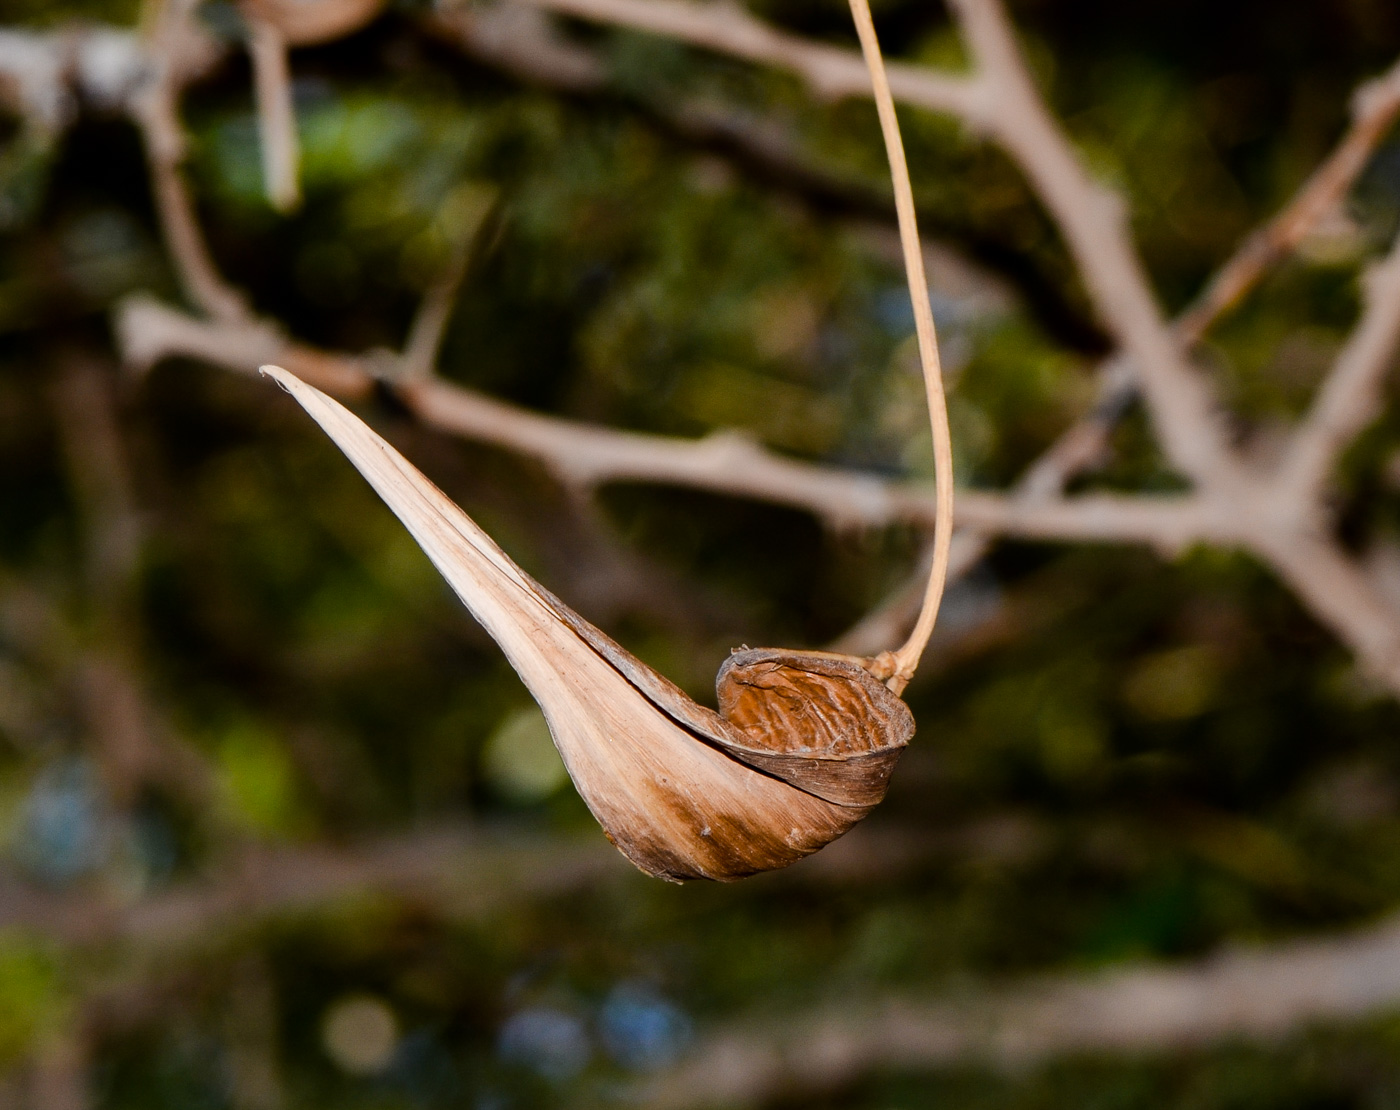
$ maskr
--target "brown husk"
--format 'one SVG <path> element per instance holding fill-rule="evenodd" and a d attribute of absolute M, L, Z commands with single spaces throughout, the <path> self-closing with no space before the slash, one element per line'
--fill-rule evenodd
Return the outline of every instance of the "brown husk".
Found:
<path fill-rule="evenodd" d="M 700 706 L 526 575 L 462 510 L 348 410 L 279 367 L 264 370 L 284 386 L 336 442 L 406 526 L 477 619 L 495 638 L 540 705 L 574 784 L 612 842 L 640 869 L 671 882 L 699 878 L 730 880 L 791 864 L 843 834 L 883 798 L 894 763 L 914 732 L 909 709 L 855 659 L 826 653 L 743 648 L 727 660 L 716 677 L 721 713 Z"/>

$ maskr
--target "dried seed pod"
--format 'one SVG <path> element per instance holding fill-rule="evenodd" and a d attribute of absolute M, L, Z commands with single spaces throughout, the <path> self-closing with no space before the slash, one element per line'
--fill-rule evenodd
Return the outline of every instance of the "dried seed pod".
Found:
<path fill-rule="evenodd" d="M 398 453 L 345 408 L 280 368 L 264 367 L 330 435 L 410 531 L 459 596 L 501 647 L 541 706 L 571 778 L 608 836 L 631 862 L 650 874 L 673 881 L 701 878 L 729 880 L 788 865 L 843 834 L 883 798 L 891 769 L 914 731 L 909 709 L 854 659 L 826 653 L 744 649 L 729 657 L 717 676 L 721 713 L 700 706 L 526 575 L 469 517 Z"/>
<path fill-rule="evenodd" d="M 395 512 L 479 621 L 494 637 L 540 705 L 573 782 L 613 843 L 639 868 L 662 879 L 732 879 L 788 865 L 843 834 L 883 798 L 894 765 L 914 731 L 912 715 L 896 695 L 911 677 L 934 625 L 945 582 L 952 517 L 952 455 L 932 318 L 903 147 L 867 0 L 850 0 L 872 81 L 895 186 L 896 204 L 930 409 L 938 495 L 934 559 L 920 620 L 903 647 L 868 661 L 829 653 L 746 648 L 733 654 L 717 675 L 720 713 L 705 709 L 586 621 L 519 569 L 489 537 L 427 479 L 347 410 L 280 368 L 265 367 L 326 430 Z"/>
<path fill-rule="evenodd" d="M 726 748 L 736 758 L 827 800 L 846 806 L 873 806 L 883 800 L 893 768 L 915 728 L 907 706 L 869 672 L 862 660 L 839 654 L 771 649 L 747 649 L 734 652 L 721 668 L 716 679 L 720 715 L 747 737 L 747 746 Z"/>
<path fill-rule="evenodd" d="M 385 6 L 387 0 L 242 0 L 242 8 L 250 18 L 264 21 L 276 28 L 288 46 L 304 46 L 335 40 L 363 27 L 373 20 Z"/>

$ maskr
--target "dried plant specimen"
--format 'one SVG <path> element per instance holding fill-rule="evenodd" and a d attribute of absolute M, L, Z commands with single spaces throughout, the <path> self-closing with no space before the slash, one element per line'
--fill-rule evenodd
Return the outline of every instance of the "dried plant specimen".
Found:
<path fill-rule="evenodd" d="M 406 526 L 476 618 L 491 633 L 539 703 L 570 776 L 609 838 L 640 869 L 667 880 L 731 880 L 794 863 L 844 833 L 883 799 L 895 763 L 915 731 L 913 717 L 899 696 L 914 670 L 934 623 L 947 569 L 952 504 L 951 455 L 932 320 L 902 146 L 866 0 L 851 0 L 873 81 L 892 170 L 934 435 L 939 501 L 934 564 L 919 625 L 902 648 L 867 659 L 831 653 L 766 648 L 737 650 L 717 675 L 718 713 L 703 707 L 577 614 L 518 567 L 467 515 L 350 411 L 281 368 L 264 367 L 329 434 Z"/>
<path fill-rule="evenodd" d="M 732 879 L 793 863 L 846 831 L 883 797 L 892 765 L 913 732 L 913 718 L 901 700 L 854 660 L 820 653 L 745 651 L 733 655 L 718 676 L 722 715 L 701 706 L 578 615 L 522 571 L 467 515 L 351 412 L 285 371 L 267 367 L 330 435 L 406 525 L 473 614 L 494 637 L 541 706 L 570 775 L 607 834 L 627 857 L 646 872 L 666 879 Z"/>

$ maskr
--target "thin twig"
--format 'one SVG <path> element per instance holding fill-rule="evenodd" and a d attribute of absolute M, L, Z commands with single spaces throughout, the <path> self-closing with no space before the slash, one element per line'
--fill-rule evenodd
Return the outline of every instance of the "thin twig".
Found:
<path fill-rule="evenodd" d="M 920 615 L 907 640 L 895 653 L 875 659 L 876 673 L 897 693 L 902 693 L 913 675 L 935 624 L 947 577 L 954 507 L 952 446 L 935 329 L 906 157 L 882 56 L 867 0 L 851 0 L 851 8 L 869 71 L 892 178 L 903 255 L 914 318 L 934 448 L 936 499 L 932 563 Z"/>
<path fill-rule="evenodd" d="M 248 313 L 244 298 L 224 281 L 207 249 L 181 167 L 187 152 L 187 141 L 178 115 L 178 97 L 183 83 L 208 65 L 214 49 L 192 16 L 196 0 L 153 0 L 153 7 L 145 15 L 140 41 L 146 66 L 142 79 L 126 95 L 122 104 L 142 135 L 155 203 L 165 243 L 186 298 L 205 312 L 219 319 L 239 319 Z"/>
<path fill-rule="evenodd" d="M 300 160 L 295 111 L 288 56 L 288 45 L 280 29 L 272 22 L 250 14 L 246 18 L 249 33 L 248 48 L 254 75 L 254 89 L 262 151 L 265 193 L 272 208 L 287 214 L 300 204 L 299 164 Z"/>
<path fill-rule="evenodd" d="M 424 425 L 541 460 L 565 483 L 583 489 L 607 482 L 634 481 L 691 486 L 808 510 L 835 527 L 878 526 L 900 521 L 930 526 L 936 517 L 936 499 L 925 486 L 786 459 L 733 432 L 693 441 L 607 429 L 531 412 L 437 379 L 405 383 L 399 390 L 400 400 Z M 1318 618 L 1358 652 L 1362 663 L 1400 691 L 1394 646 L 1400 622 L 1353 561 L 1328 541 L 1295 531 L 1296 518 L 1280 518 L 1271 508 L 1266 475 L 1234 496 L 1219 492 L 1192 496 L 1108 494 L 1039 498 L 971 491 L 958 494 L 955 523 L 983 533 L 1025 539 L 1149 544 L 1168 555 L 1199 542 L 1250 549 L 1298 588 L 1304 540 L 1335 568 L 1317 581 L 1338 581 L 1346 586 L 1346 602 L 1330 601 L 1316 586 L 1301 595 Z M 151 301 L 137 299 L 124 303 L 117 326 L 127 358 L 142 366 L 172 355 L 186 355 L 248 375 L 262 362 L 278 362 L 320 388 L 350 400 L 368 397 L 377 382 L 370 362 L 289 343 L 268 325 L 201 322 Z"/>
<path fill-rule="evenodd" d="M 447 222 L 452 225 L 449 257 L 443 271 L 426 292 L 415 316 L 398 362 L 399 380 L 423 380 L 433 375 L 453 309 L 474 256 L 484 245 L 480 240 L 495 222 L 496 195 L 493 191 L 489 196 L 479 194 L 469 198 L 456 194 L 448 206 L 455 210 L 444 214 Z"/>
<path fill-rule="evenodd" d="M 508 3 L 489 6 L 476 5 L 447 8 L 427 14 L 424 25 L 473 57 L 528 82 L 570 92 L 593 92 L 608 83 L 607 67 L 594 51 L 560 36 L 546 12 L 518 4 Z"/>
<path fill-rule="evenodd" d="M 508 0 L 580 19 L 628 27 L 798 74 L 823 98 L 872 95 L 869 75 L 859 53 L 821 44 L 781 31 L 753 17 L 737 4 L 703 4 L 680 0 Z M 895 63 L 887 67 L 892 95 L 908 104 L 958 115 L 978 129 L 990 123 L 983 87 L 974 80 L 920 66 Z M 448 12 L 461 8 L 460 0 L 440 4 Z"/>
<path fill-rule="evenodd" d="M 645 468 L 638 478 L 698 484 L 808 507 L 830 519 L 865 521 L 889 518 L 900 502 L 913 518 L 918 506 L 884 488 L 864 478 L 827 473 L 764 454 L 751 444 L 729 438 L 700 443 L 664 445 L 658 438 L 563 427 L 528 413 L 507 413 L 490 400 L 429 382 L 404 390 L 405 400 L 427 423 L 490 442 L 512 441 L 510 446 L 549 460 L 563 477 L 583 486 Z M 962 509 L 962 518 L 979 517 L 992 529 L 1011 534 L 1049 538 L 1069 535 L 1150 543 L 1169 550 L 1197 540 L 1247 545 L 1288 576 L 1297 567 L 1276 561 L 1275 553 L 1287 549 L 1300 516 L 1284 519 L 1261 497 L 1262 479 L 1247 479 L 1240 464 L 1232 458 L 1210 474 L 1209 495 L 1194 500 L 1078 499 L 1011 508 L 1005 498 L 979 496 Z M 279 357 L 285 364 L 297 358 L 299 371 L 333 390 L 360 396 L 370 388 L 371 374 L 353 361 L 300 348 Z M 1317 606 L 1318 615 L 1358 650 L 1364 663 L 1394 685 L 1393 654 L 1380 637 L 1347 626 L 1366 606 Z M 127 328 L 128 350 L 138 357 L 160 354 L 140 328 Z M 230 349 L 218 340 L 210 352 L 210 334 L 190 334 L 187 326 L 185 337 L 223 363 Z M 245 346 L 279 346 L 275 333 L 264 327 L 240 336 Z M 1354 586 L 1375 611 L 1385 612 L 1384 603 L 1365 597 L 1368 585 L 1358 573 Z M 261 352 L 244 366 L 280 356 Z M 1014 45 L 1003 42 L 998 49 L 1014 51 Z M 1333 552 L 1345 567 L 1347 557 Z M 764 466 L 750 466 L 757 456 Z"/>
<path fill-rule="evenodd" d="M 1030 82 L 1003 14 L 991 0 L 960 0 L 955 6 L 978 59 L 978 76 L 968 79 L 893 70 L 892 91 L 987 127 L 1018 160 L 1064 227 L 1098 302 L 1124 339 L 1126 354 L 1146 385 L 1149 407 L 1171 457 L 1196 461 L 1181 468 L 1211 493 L 1193 504 L 1130 504 L 1131 500 L 1052 503 L 1027 513 L 1010 510 L 1004 499 L 978 497 L 962 511 L 963 518 L 979 515 L 1006 533 L 1051 537 L 1080 526 L 1095 538 L 1152 542 L 1165 548 L 1200 539 L 1242 543 L 1290 576 L 1297 568 L 1277 558 L 1308 513 L 1281 514 L 1277 504 L 1261 504 L 1264 487 L 1224 445 L 1204 381 L 1180 360 L 1175 337 L 1163 325 L 1120 221 L 1121 205 L 1084 174 Z M 669 451 L 643 438 L 621 436 L 606 444 L 599 430 L 549 428 L 518 412 L 511 424 L 516 450 L 533 441 L 533 455 L 551 460 L 564 476 L 584 485 L 645 465 L 660 465 L 651 478 L 702 484 L 809 507 L 830 519 L 871 520 L 920 517 L 918 499 L 883 500 L 892 492 L 864 478 L 811 473 L 800 465 L 770 457 L 761 480 L 735 472 L 757 449 L 730 437 Z M 829 90 L 848 91 L 850 52 L 804 45 L 731 8 L 701 8 L 676 0 L 524 0 L 553 10 L 641 26 L 796 70 Z M 424 420 L 496 443 L 506 437 L 480 425 L 493 405 L 485 398 L 437 388 L 419 391 L 414 399 Z M 1315 609 L 1376 671 L 1389 676 L 1392 659 L 1381 638 L 1346 627 L 1363 605 Z M 371 375 L 340 358 L 302 348 L 293 352 L 304 372 L 320 372 L 322 384 L 353 394 L 366 392 Z M 1379 134 L 1379 124 L 1347 145 L 1327 188 L 1334 189 L 1356 172 L 1363 148 Z M 1386 81 L 1373 87 L 1369 109 L 1377 120 L 1393 90 Z M 1282 214 L 1300 227 L 1315 217 L 1315 204 Z M 566 448 L 552 449 L 539 438 L 558 433 L 571 441 Z M 1255 281 L 1263 268 L 1253 261 L 1243 270 Z M 993 120 L 981 115 L 993 101 L 998 107 Z"/>
<path fill-rule="evenodd" d="M 1123 200 L 1089 176 L 1036 91 L 1002 10 L 988 0 L 956 0 L 952 3 L 975 59 L 974 76 L 958 77 L 915 66 L 890 66 L 892 95 L 907 104 L 956 115 L 970 127 L 995 139 L 1017 161 L 1063 232 L 1102 316 L 1137 365 L 1165 451 L 1181 472 L 1196 479 L 1227 480 L 1233 472 L 1207 383 L 1184 359 L 1159 310 L 1128 235 Z M 813 44 L 768 26 L 734 5 L 688 3 L 684 0 L 513 0 L 569 15 L 648 31 L 799 73 L 818 93 L 831 96 L 870 95 L 868 83 L 856 84 L 850 70 L 857 57 L 852 51 Z"/>
<path fill-rule="evenodd" d="M 1287 204 L 1268 223 L 1247 238 L 1227 264 L 1219 269 L 1196 299 L 1174 322 L 1174 330 L 1182 342 L 1189 345 L 1198 341 L 1213 324 L 1247 296 L 1267 270 L 1293 250 L 1343 200 L 1400 113 L 1400 60 L 1384 74 L 1360 87 L 1352 97 L 1352 122 L 1343 137 Z"/>
<path fill-rule="evenodd" d="M 1353 97 L 1353 122 L 1344 136 L 1284 208 L 1245 240 L 1207 284 L 1201 294 L 1173 321 L 1173 330 L 1183 346 L 1197 342 L 1214 323 L 1255 288 L 1270 268 L 1294 249 L 1345 196 L 1400 113 L 1400 64 L 1399 60 L 1384 75 L 1363 85 Z M 1112 429 L 1138 393 L 1130 360 L 1115 354 L 1099 368 L 1100 396 L 1087 415 L 1068 429 L 1022 476 L 1015 490 L 1022 497 L 1046 497 L 1062 493 L 1067 483 L 1103 456 Z M 917 601 L 911 588 L 902 588 L 872 616 L 870 629 L 858 624 L 837 642 L 840 650 L 860 650 L 873 629 L 884 629 L 901 619 L 912 621 Z M 1329 467 L 1335 451 L 1315 442 L 1313 476 L 1292 479 L 1293 492 L 1280 499 L 1294 506 L 1309 506 L 1323 477 L 1316 466 Z M 1347 361 L 1365 366 L 1379 342 L 1383 342 L 1387 321 L 1378 317 L 1364 326 L 1366 342 L 1358 332 L 1348 346 L 1357 350 Z M 967 568 L 990 546 L 991 536 L 967 536 L 963 548 Z M 1353 412 L 1376 399 L 1353 397 Z M 1332 436 L 1336 445 L 1346 441 L 1347 433 Z M 1328 402 L 1328 411 L 1337 411 L 1339 398 Z"/>
<path fill-rule="evenodd" d="M 247 316 L 245 299 L 222 279 L 207 250 L 181 168 L 186 143 L 175 112 L 175 92 L 169 78 L 154 79 L 142 93 L 131 100 L 130 112 L 143 136 L 156 207 L 165 243 L 184 292 L 190 302 L 217 319 L 234 320 Z"/>
<path fill-rule="evenodd" d="M 1383 380 L 1393 364 L 1400 333 L 1400 236 L 1387 256 L 1367 271 L 1363 278 L 1364 310 L 1308 411 L 1290 439 L 1283 470 L 1276 482 L 1277 498 L 1283 506 L 1309 507 L 1317 505 L 1340 452 L 1381 413 Z"/>

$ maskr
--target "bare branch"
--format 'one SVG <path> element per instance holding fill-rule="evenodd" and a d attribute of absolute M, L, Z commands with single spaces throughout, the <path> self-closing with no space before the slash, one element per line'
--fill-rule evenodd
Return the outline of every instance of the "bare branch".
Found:
<path fill-rule="evenodd" d="M 952 6 L 961 21 L 978 65 L 973 78 L 952 77 L 917 66 L 890 66 L 890 84 L 895 97 L 907 104 L 953 114 L 996 139 L 1019 163 L 1063 231 L 1102 316 L 1138 366 L 1165 451 L 1179 470 L 1200 482 L 1229 480 L 1235 469 L 1225 449 L 1206 382 L 1186 362 L 1159 309 L 1128 237 L 1123 200 L 1089 177 L 1034 88 L 1001 9 L 989 0 L 955 0 Z M 870 95 L 852 74 L 858 55 L 780 32 L 732 5 L 690 3 L 685 0 L 513 0 L 582 18 L 644 30 L 798 73 L 824 96 Z"/>
<path fill-rule="evenodd" d="M 1331 155 L 1278 214 L 1246 241 L 1172 327 L 1176 340 L 1184 345 L 1196 341 L 1214 321 L 1250 291 L 1271 265 L 1292 249 L 1345 194 L 1400 110 L 1400 66 L 1399 62 L 1387 74 L 1357 90 L 1353 124 Z M 1041 105 L 1015 49 L 1010 30 L 997 9 L 968 9 L 965 17 L 981 48 L 983 73 L 971 87 L 1011 91 L 1017 111 L 999 113 L 1000 119 L 1018 116 L 1034 125 L 1015 127 L 1002 140 L 1014 151 L 1032 152 L 1022 160 L 1057 182 L 1069 209 L 1092 210 L 1094 197 L 1103 197 L 1074 164 L 1067 143 Z M 791 68 L 807 76 L 801 42 L 758 24 L 738 8 L 711 5 L 637 3 L 632 0 L 524 0 L 544 8 L 684 38 L 688 42 Z M 1058 496 L 1068 481 L 1103 456 L 1110 432 L 1135 395 L 1132 354 L 1116 356 L 1102 368 L 1100 397 L 1091 412 L 1064 433 L 1018 482 L 1016 497 L 1030 499 Z M 1121 227 L 1115 240 L 1087 252 L 1092 257 L 1108 257 L 1107 272 L 1137 267 Z M 1139 275 L 1142 297 L 1136 315 L 1159 342 L 1162 338 L 1144 278 Z M 911 607 L 894 599 L 862 632 L 898 627 L 897 618 Z M 960 539 L 961 565 L 971 566 L 990 538 L 967 535 Z M 1261 500 L 1240 486 L 1232 467 L 1215 471 L 1216 480 L 1229 477 L 1236 499 Z M 1364 354 L 1383 329 L 1379 320 L 1356 340 Z M 914 592 L 901 590 L 896 598 L 912 598 Z M 761 52 L 751 45 L 759 40 L 767 45 Z M 939 105 L 942 110 L 958 111 L 957 106 Z M 1293 505 L 1311 503 L 1294 496 Z M 823 65 L 835 65 L 827 52 Z M 1123 285 L 1110 275 L 1108 285 Z"/>
<path fill-rule="evenodd" d="M 1199 296 L 1172 324 L 1181 343 L 1192 344 L 1257 285 L 1269 268 L 1288 254 L 1347 193 L 1400 112 L 1400 65 L 1398 61 L 1385 75 L 1360 87 L 1354 97 L 1353 123 L 1329 156 L 1281 211 L 1247 239 L 1213 277 Z M 1114 356 L 1099 369 L 1100 392 L 1093 409 L 1071 427 L 1023 474 L 1014 492 L 1029 498 L 1058 495 L 1073 477 L 1094 465 L 1105 453 L 1110 433 L 1137 393 L 1131 367 L 1123 356 Z M 836 642 L 842 645 L 866 644 L 874 630 L 906 626 L 913 618 L 912 590 L 902 589 L 888 603 L 872 613 L 869 629 L 864 621 Z M 1362 324 L 1342 360 L 1350 366 L 1385 357 L 1374 353 L 1374 347 L 1385 344 L 1386 321 L 1377 319 Z M 990 536 L 959 535 L 958 575 L 974 564 L 990 545 Z M 1302 508 L 1301 516 L 1307 517 L 1318 493 L 1319 475 L 1310 484 L 1294 478 L 1290 491 L 1278 500 Z M 1373 372 L 1384 373 L 1384 366 L 1372 365 Z M 1363 384 L 1369 376 L 1363 370 L 1358 376 Z"/>
<path fill-rule="evenodd" d="M 709 1037 L 684 1065 L 642 1093 L 647 1106 L 664 1107 L 748 1104 L 839 1086 L 875 1069 L 926 1069 L 973 1063 L 1016 1069 L 1068 1053 L 1170 1051 L 1229 1039 L 1278 1040 L 1314 1022 L 1356 1020 L 1393 1009 L 1400 1000 L 1400 919 L 1394 917 L 1348 936 L 1229 951 L 1189 966 L 1132 966 L 1086 975 L 1047 978 L 998 991 L 968 992 L 963 998 L 934 1001 L 895 996 L 862 1004 L 845 997 L 813 1015 L 774 1022 L 771 1017 L 733 1025 Z"/>
<path fill-rule="evenodd" d="M 1063 229 L 1097 301 L 1143 381 L 1149 406 L 1169 456 L 1210 495 L 1198 499 L 1052 498 L 1032 509 L 989 494 L 970 498 L 959 520 L 1010 535 L 1148 542 L 1170 551 L 1195 540 L 1244 544 L 1288 575 L 1296 568 L 1277 557 L 1298 539 L 1303 513 L 1284 514 L 1223 442 L 1205 383 L 1182 359 L 1176 343 L 1227 306 L 1228 298 L 1207 292 L 1201 308 L 1173 335 L 1162 320 L 1123 226 L 1118 199 L 1088 178 L 1033 87 L 1004 15 L 993 0 L 959 0 L 954 4 L 978 62 L 980 75 L 969 80 L 900 67 L 891 76 L 902 99 L 958 114 L 986 128 L 1019 160 Z M 784 460 L 731 435 L 688 444 L 632 434 L 617 434 L 540 417 L 438 382 L 406 383 L 403 399 L 427 424 L 541 458 L 568 482 L 581 487 L 608 480 L 667 481 L 698 485 L 804 507 L 837 524 L 927 519 L 927 495 L 896 484 Z M 539 8 L 631 26 L 794 70 L 828 93 L 864 93 L 851 76 L 859 62 L 853 53 L 810 43 L 771 29 L 736 8 L 691 5 L 681 0 L 516 0 Z M 228 366 L 234 350 L 252 355 L 235 370 L 275 358 L 333 393 L 354 397 L 371 390 L 374 376 L 368 363 L 286 344 L 265 325 L 250 324 L 219 336 L 147 304 L 129 306 L 122 319 L 129 326 L 139 317 L 156 329 L 124 327 L 127 353 L 138 362 L 180 350 Z M 1382 130 L 1394 92 L 1385 78 L 1359 99 L 1358 123 L 1329 163 L 1330 169 L 1270 224 L 1270 240 L 1288 246 L 1319 216 L 1323 199 L 1346 188 Z M 1096 413 L 1087 428 L 1074 428 L 1026 482 L 1027 500 L 1060 486 L 1079 460 L 1096 454 L 1108 426 Z M 1352 625 L 1365 606 L 1316 606 L 1320 616 L 1371 661 L 1388 658 L 1378 636 Z M 1247 244 L 1220 288 L 1244 289 L 1263 272 L 1262 257 Z M 1369 591 L 1364 576 L 1339 550 L 1325 549 L 1351 575 L 1360 597 Z M 1124 390 L 1113 390 L 1107 412 L 1120 410 Z M 1359 369 L 1343 380 L 1371 377 Z M 1380 317 L 1371 336 L 1385 332 Z M 186 259 L 187 275 L 200 269 Z"/>
<path fill-rule="evenodd" d="M 835 527 L 879 526 L 901 521 L 927 526 L 934 520 L 936 501 L 927 487 L 783 458 L 733 431 L 691 440 L 613 430 L 534 413 L 437 379 L 404 382 L 397 391 L 401 401 L 424 425 L 540 460 L 566 484 L 582 489 L 617 480 L 690 486 L 807 510 Z M 1265 484 L 1235 490 L 1186 496 L 1092 494 L 1068 498 L 962 491 L 956 506 L 956 524 L 980 534 L 1039 540 L 1142 543 L 1170 555 L 1198 541 L 1245 548 L 1276 568 L 1320 620 L 1356 651 L 1363 665 L 1400 691 L 1400 668 L 1395 665 L 1400 622 L 1357 565 L 1330 542 L 1275 514 Z M 376 381 L 370 361 L 290 344 L 266 325 L 205 323 L 148 300 L 136 299 L 124 303 L 116 326 L 128 359 L 145 366 L 176 354 L 193 357 L 248 375 L 261 361 L 278 361 L 320 388 L 351 400 L 369 395 Z"/>
<path fill-rule="evenodd" d="M 445 205 L 439 220 L 448 226 L 451 245 L 448 259 L 442 273 L 427 291 L 411 326 L 403 351 L 398 360 L 400 379 L 424 379 L 434 374 L 440 350 L 454 306 L 471 264 L 474 252 L 485 245 L 479 240 L 488 230 L 497 201 L 495 190 L 474 189 L 456 192 Z"/>
<path fill-rule="evenodd" d="M 216 318 L 232 320 L 246 316 L 247 309 L 243 297 L 225 283 L 212 262 L 202 236 L 181 167 L 185 141 L 175 113 L 173 92 L 166 81 L 156 81 L 134 100 L 131 109 L 133 117 L 143 134 L 156 206 L 165 243 L 185 293 L 191 302 Z"/>
<path fill-rule="evenodd" d="M 0 881 L 0 927 L 38 930 L 55 942 L 82 947 L 121 946 L 130 951 L 175 955 L 214 936 L 255 928 L 268 917 L 303 912 L 369 892 L 428 900 L 455 915 L 472 917 L 509 900 L 565 894 L 606 878 L 632 875 L 630 867 L 602 840 L 570 841 L 533 839 L 514 828 L 503 834 L 445 826 L 411 835 L 352 847 L 250 847 L 220 862 L 218 872 L 132 904 L 116 895 L 76 889 L 64 892 Z"/>
<path fill-rule="evenodd" d="M 214 49 L 192 19 L 187 0 L 170 0 L 162 5 L 145 46 L 146 78 L 127 98 L 126 109 L 142 133 L 157 211 L 166 245 L 186 296 L 194 304 L 218 319 L 239 319 L 248 313 L 243 297 L 224 282 L 208 253 L 182 171 L 187 142 L 178 117 L 178 90 L 191 65 L 206 61 Z"/>
<path fill-rule="evenodd" d="M 688 486 L 805 509 L 836 527 L 884 525 L 899 521 L 931 524 L 936 516 L 936 496 L 925 486 L 788 459 L 775 454 L 737 432 L 719 432 L 698 441 L 620 431 L 535 413 L 438 379 L 405 381 L 396 389 L 402 402 L 427 426 L 536 458 L 569 485 L 585 488 L 608 482 L 631 481 Z M 1235 533 L 1198 498 L 1105 496 L 1021 502 L 994 493 L 962 492 L 956 508 L 958 523 L 981 531 L 1039 539 L 1076 538 L 1149 543 L 1171 551 L 1200 537 L 1229 541 Z M 173 355 L 195 357 L 247 375 L 254 372 L 249 356 L 282 363 L 317 387 L 350 399 L 366 397 L 375 383 L 369 362 L 285 343 L 266 327 L 201 322 L 145 299 L 125 303 L 117 323 L 127 357 L 144 366 Z"/>
<path fill-rule="evenodd" d="M 1203 378 L 1188 364 L 1165 321 L 1129 236 L 1124 200 L 1090 177 L 1078 160 L 1070 142 L 1036 90 L 1001 5 L 995 0 L 950 0 L 995 103 L 991 132 L 1023 169 L 1063 233 L 1098 310 L 1134 363 L 1160 444 L 1174 466 L 1202 486 L 1230 481 L 1236 468 L 1217 420 L 1214 400 Z"/>
<path fill-rule="evenodd" d="M 973 492 L 959 493 L 958 521 L 978 531 L 1027 539 L 1062 540 L 1073 537 L 1090 542 L 1147 543 L 1168 554 L 1200 541 L 1231 546 L 1241 535 L 1225 506 L 1198 495 L 1140 495 L 1086 494 L 1074 497 L 1034 500 Z"/>
<path fill-rule="evenodd" d="M 1261 553 L 1305 605 L 1355 653 L 1365 670 L 1395 693 L 1400 693 L 1400 614 L 1358 562 L 1347 555 L 1334 543 L 1318 535 L 1286 533 L 1263 538 L 1268 547 Z"/>
<path fill-rule="evenodd" d="M 1400 336 L 1400 238 L 1387 256 L 1363 275 L 1364 311 L 1289 444 L 1284 467 L 1275 487 L 1281 505 L 1295 507 L 1304 513 L 1315 510 L 1324 486 L 1341 451 L 1381 413 L 1383 380 L 1393 365 Z"/>
<path fill-rule="evenodd" d="M 682 0 L 509 0 L 585 20 L 617 25 L 682 41 L 695 46 L 796 73 L 821 97 L 871 96 L 869 78 L 859 53 L 813 42 L 782 32 L 755 18 L 736 4 L 703 4 Z M 974 80 L 921 67 L 897 64 L 889 65 L 890 86 L 896 98 L 908 104 L 957 115 L 979 129 L 992 123 L 981 85 Z M 447 12 L 461 7 L 456 1 L 440 5 Z"/>
<path fill-rule="evenodd" d="M 1341 202 L 1400 113 L 1400 60 L 1382 76 L 1361 86 L 1353 96 L 1352 124 L 1341 140 L 1285 207 L 1263 227 L 1248 237 L 1228 263 L 1219 269 L 1192 305 L 1176 319 L 1174 328 L 1184 344 L 1197 342 L 1212 324 L 1244 298 L 1269 268 L 1291 252 L 1328 213 Z"/>
<path fill-rule="evenodd" d="M 662 482 L 704 488 L 806 509 L 837 526 L 878 525 L 901 519 L 932 523 L 936 502 L 927 488 L 903 485 L 872 475 L 847 472 L 781 458 L 733 431 L 691 441 L 603 428 L 534 413 L 438 379 L 405 381 L 398 389 L 399 398 L 425 425 L 476 441 L 496 445 L 544 462 L 565 484 L 584 489 L 608 481 Z M 285 341 L 267 326 L 202 322 L 147 299 L 127 300 L 119 311 L 117 328 L 126 358 L 138 365 L 150 365 L 166 357 L 184 355 L 250 375 L 260 363 L 277 362 L 323 390 L 351 400 L 368 396 L 376 382 L 370 360 L 318 351 Z"/>
<path fill-rule="evenodd" d="M 507 3 L 486 7 L 476 5 L 447 7 L 427 17 L 427 26 L 479 60 L 506 71 L 525 81 L 575 92 L 591 92 L 603 86 L 608 78 L 605 66 L 591 50 L 569 42 L 557 33 L 552 22 L 544 12 L 523 5 Z"/>
<path fill-rule="evenodd" d="M 270 21 L 251 15 L 247 20 L 249 32 L 248 48 L 254 75 L 254 88 L 262 150 L 265 190 L 269 203 L 279 212 L 288 213 L 300 204 L 299 164 L 300 156 L 288 58 L 288 45 L 280 29 Z"/>

